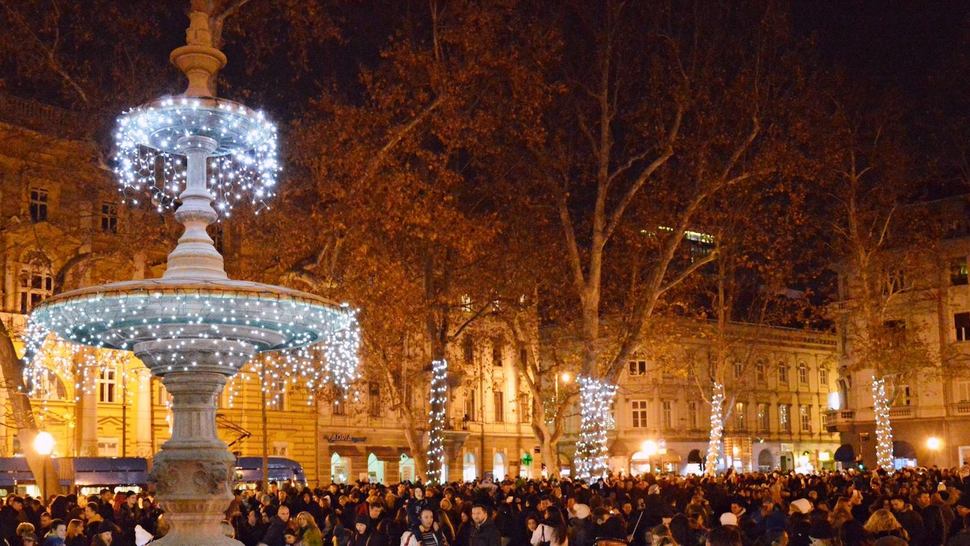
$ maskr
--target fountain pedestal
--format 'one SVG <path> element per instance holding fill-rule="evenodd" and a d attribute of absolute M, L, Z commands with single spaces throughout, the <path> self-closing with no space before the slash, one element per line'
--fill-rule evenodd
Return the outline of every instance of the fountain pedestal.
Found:
<path fill-rule="evenodd" d="M 173 437 L 163 444 L 161 450 L 154 458 L 150 478 L 155 482 L 158 498 L 172 527 L 167 535 L 152 544 L 163 546 L 217 545 L 236 546 L 242 544 L 224 535 L 221 524 L 225 517 L 225 510 L 233 497 L 231 488 L 235 458 L 216 434 L 215 413 L 216 403 L 227 378 L 219 373 L 175 372 L 163 377 L 163 383 L 173 398 Z"/>

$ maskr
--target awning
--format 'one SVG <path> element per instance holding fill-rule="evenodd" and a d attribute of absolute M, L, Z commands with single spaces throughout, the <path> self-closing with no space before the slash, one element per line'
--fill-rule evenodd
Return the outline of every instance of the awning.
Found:
<path fill-rule="evenodd" d="M 95 486 L 138 485 L 147 483 L 147 460 L 143 458 L 131 457 L 76 457 L 64 459 L 64 463 L 73 469 L 73 479 L 75 484 L 79 486 Z"/>
<path fill-rule="evenodd" d="M 301 482 L 306 482 L 304 471 L 300 463 L 290 459 L 279 457 L 268 457 L 268 481 L 284 481 L 293 480 Z M 262 480 L 262 457 L 239 457 L 236 464 L 236 480 L 242 482 L 254 482 Z"/>
<path fill-rule="evenodd" d="M 893 441 L 893 457 L 901 459 L 916 459 L 916 453 L 914 447 L 909 443 L 905 441 Z"/>
<path fill-rule="evenodd" d="M 834 452 L 834 460 L 839 462 L 848 463 L 852 463 L 856 459 L 853 446 L 850 444 L 843 444 Z"/>
<path fill-rule="evenodd" d="M 25 457 L 0 457 L 0 487 L 13 487 L 19 484 L 35 484 L 37 483 Z M 52 461 L 56 472 L 59 468 L 61 459 L 55 457 Z M 63 485 L 69 485 L 71 481 L 61 478 L 59 482 Z"/>

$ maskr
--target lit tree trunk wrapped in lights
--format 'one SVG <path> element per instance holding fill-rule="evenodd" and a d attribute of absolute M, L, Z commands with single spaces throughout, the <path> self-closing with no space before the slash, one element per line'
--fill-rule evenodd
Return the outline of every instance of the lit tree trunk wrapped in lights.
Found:
<path fill-rule="evenodd" d="M 890 473 L 894 472 L 893 457 L 893 435 L 889 412 L 890 405 L 886 390 L 886 378 L 873 378 L 872 385 L 873 409 L 876 427 L 876 454 L 878 467 Z"/>
<path fill-rule="evenodd" d="M 577 379 L 580 392 L 581 422 L 576 448 L 575 468 L 579 478 L 588 480 L 604 476 L 608 470 L 608 455 L 607 434 L 613 423 L 611 408 L 617 389 L 616 385 L 584 376 Z"/>
<path fill-rule="evenodd" d="M 706 456 L 705 474 L 710 475 L 716 475 L 718 459 L 720 454 L 723 435 L 723 410 L 725 398 L 724 385 L 718 382 L 714 382 L 712 390 L 710 420 L 710 430 L 708 450 Z"/>
<path fill-rule="evenodd" d="M 445 427 L 447 400 L 447 371 L 448 365 L 446 360 L 433 360 L 432 365 L 432 375 L 430 387 L 429 436 L 427 452 L 427 479 L 431 482 L 442 482 L 447 481 L 447 476 L 442 475 L 445 459 L 443 436 Z"/>

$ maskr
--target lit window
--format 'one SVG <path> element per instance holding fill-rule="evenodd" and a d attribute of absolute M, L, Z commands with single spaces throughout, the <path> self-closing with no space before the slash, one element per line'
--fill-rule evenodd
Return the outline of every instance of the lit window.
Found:
<path fill-rule="evenodd" d="M 632 424 L 633 428 L 647 428 L 648 404 L 646 400 L 631 400 L 632 416 Z"/>
<path fill-rule="evenodd" d="M 790 405 L 785 404 L 781 404 L 778 406 L 779 416 L 779 427 L 782 432 L 791 432 L 791 428 L 790 413 L 791 409 Z"/>
<path fill-rule="evenodd" d="M 116 203 L 104 202 L 101 206 L 101 231 L 108 233 L 117 233 L 118 215 L 118 207 Z"/>
<path fill-rule="evenodd" d="M 647 366 L 645 360 L 632 360 L 628 362 L 629 370 L 629 376 L 641 376 L 645 375 Z"/>
<path fill-rule="evenodd" d="M 39 222 L 46 221 L 48 217 L 48 190 L 40 188 L 30 188 L 30 195 L 29 210 L 31 221 L 35 223 Z"/>
<path fill-rule="evenodd" d="M 99 401 L 105 403 L 114 403 L 116 400 L 117 372 L 114 367 L 106 367 L 101 370 L 99 378 Z"/>
<path fill-rule="evenodd" d="M 346 416 L 346 400 L 339 397 L 333 401 L 332 410 L 332 415 L 337 416 Z"/>
<path fill-rule="evenodd" d="M 737 431 L 742 431 L 746 430 L 746 406 L 744 402 L 736 402 L 734 410 L 734 417 L 735 427 Z"/>
<path fill-rule="evenodd" d="M 803 432 L 812 432 L 811 421 L 811 406 L 807 405 L 801 405 L 799 409 L 801 430 Z"/>
<path fill-rule="evenodd" d="M 768 432 L 770 428 L 770 424 L 769 405 L 765 403 L 759 403 L 757 411 L 758 411 L 757 417 L 758 421 L 759 432 Z"/>

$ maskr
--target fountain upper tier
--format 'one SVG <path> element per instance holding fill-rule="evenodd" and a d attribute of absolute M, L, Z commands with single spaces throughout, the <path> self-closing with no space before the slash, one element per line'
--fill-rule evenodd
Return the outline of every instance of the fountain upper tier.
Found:
<path fill-rule="evenodd" d="M 308 293 L 259 283 L 229 280 L 153 279 L 121 282 L 70 291 L 45 301 L 31 316 L 34 328 L 55 333 L 61 338 L 87 346 L 134 351 L 156 375 L 161 376 L 173 371 L 213 371 L 231 376 L 257 352 L 297 350 L 323 341 L 325 350 L 340 350 L 347 337 L 357 334 L 352 310 Z M 338 366 L 340 354 L 328 359 Z"/>

